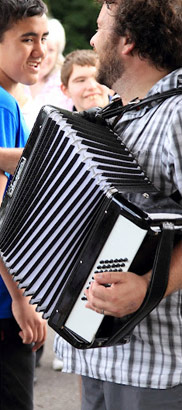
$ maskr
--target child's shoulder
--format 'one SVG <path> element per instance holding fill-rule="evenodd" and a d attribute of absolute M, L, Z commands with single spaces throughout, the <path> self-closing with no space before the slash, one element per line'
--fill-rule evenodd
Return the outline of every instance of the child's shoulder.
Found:
<path fill-rule="evenodd" d="M 11 111 L 17 108 L 17 103 L 14 97 L 2 87 L 0 85 L 0 106 L 1 108 L 5 108 Z"/>

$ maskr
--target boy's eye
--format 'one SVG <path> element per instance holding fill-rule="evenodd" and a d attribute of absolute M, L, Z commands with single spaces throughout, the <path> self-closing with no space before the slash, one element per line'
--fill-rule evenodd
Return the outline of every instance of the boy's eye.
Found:
<path fill-rule="evenodd" d="M 46 42 L 47 41 L 47 37 L 46 36 L 42 38 L 42 41 Z M 56 50 L 51 50 L 51 52 L 54 52 Z"/>
<path fill-rule="evenodd" d="M 30 38 L 24 38 L 23 41 L 24 42 L 26 43 L 34 41 Z"/>

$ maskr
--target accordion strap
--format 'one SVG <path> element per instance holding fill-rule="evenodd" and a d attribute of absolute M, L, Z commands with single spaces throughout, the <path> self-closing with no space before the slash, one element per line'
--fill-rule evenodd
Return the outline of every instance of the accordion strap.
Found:
<path fill-rule="evenodd" d="M 159 303 L 163 297 L 165 293 L 168 284 L 169 272 L 171 257 L 173 249 L 174 241 L 175 231 L 174 227 L 172 223 L 164 223 L 163 228 L 156 252 L 153 266 L 151 278 L 147 294 L 140 308 L 133 314 L 132 314 L 130 319 L 128 319 L 126 324 L 122 326 L 120 330 L 115 333 L 108 341 L 106 345 L 111 345 L 119 343 L 121 344 L 129 342 L 131 334 L 135 326 L 149 314 Z"/>
<path fill-rule="evenodd" d="M 157 93 L 141 100 L 138 99 L 138 98 L 132 101 L 128 104 L 124 106 L 122 104 L 121 98 L 118 98 L 102 109 L 97 111 L 96 114 L 96 118 L 104 119 L 108 119 L 113 117 L 115 116 L 119 116 L 119 118 L 115 119 L 118 121 L 124 113 L 132 110 L 135 109 L 139 110 L 153 102 L 156 101 L 164 100 L 172 96 L 178 95 L 182 94 L 182 87 L 178 87 L 180 88 L 174 88 L 170 90 L 161 93 Z"/>

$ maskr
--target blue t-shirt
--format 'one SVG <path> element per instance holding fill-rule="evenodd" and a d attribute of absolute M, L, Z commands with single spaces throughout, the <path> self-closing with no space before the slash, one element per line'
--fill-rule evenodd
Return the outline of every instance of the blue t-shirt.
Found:
<path fill-rule="evenodd" d="M 18 104 L 14 98 L 6 91 L 1 87 L 0 88 L 0 143 L 0 147 L 6 147 L 10 148 L 19 147 L 24 147 L 26 143 L 27 139 L 29 135 L 29 131 L 24 119 L 20 111 Z M 12 317 L 11 302 L 12 302 L 11 297 L 0 275 L 0 319 L 4 318 L 8 318 Z"/>

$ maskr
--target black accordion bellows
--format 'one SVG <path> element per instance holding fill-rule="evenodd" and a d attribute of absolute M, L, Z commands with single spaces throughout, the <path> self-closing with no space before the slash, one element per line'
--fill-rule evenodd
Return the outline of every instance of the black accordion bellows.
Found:
<path fill-rule="evenodd" d="M 43 317 L 49 320 L 49 325 L 76 347 L 84 348 L 108 345 L 126 341 L 126 337 L 137 323 L 145 316 L 143 307 L 140 314 L 123 319 L 105 318 L 95 312 L 85 309 L 83 292 L 95 272 L 106 270 L 117 271 L 133 269 L 133 271 L 142 274 L 152 267 L 158 245 L 162 236 L 172 237 L 174 230 L 181 231 L 182 215 L 181 208 L 171 200 L 162 198 L 127 148 L 113 131 L 106 126 L 91 123 L 77 114 L 46 105 L 40 112 L 18 165 L 16 172 L 9 186 L 1 207 L 0 251 L 4 262 L 20 288 L 25 288 L 25 295 L 31 295 L 31 303 L 37 304 L 37 310 L 43 312 Z M 146 314 L 153 309 L 161 298 L 167 285 L 167 278 L 163 288 L 145 310 Z M 144 264 L 141 248 L 147 249 L 148 243 L 152 243 Z M 172 210 L 172 224 L 175 229 L 167 228 L 171 220 L 168 209 Z M 164 235 L 160 225 L 167 221 L 168 225 Z M 164 202 L 164 213 L 157 205 L 159 200 Z M 92 322 L 91 330 L 87 332 L 87 325 Z M 125 240 L 128 232 L 132 239 Z M 157 214 L 160 210 L 160 224 Z M 172 250 L 171 239 L 169 248 Z M 122 229 L 121 239 L 119 233 Z M 156 216 L 151 218 L 152 213 Z"/>

